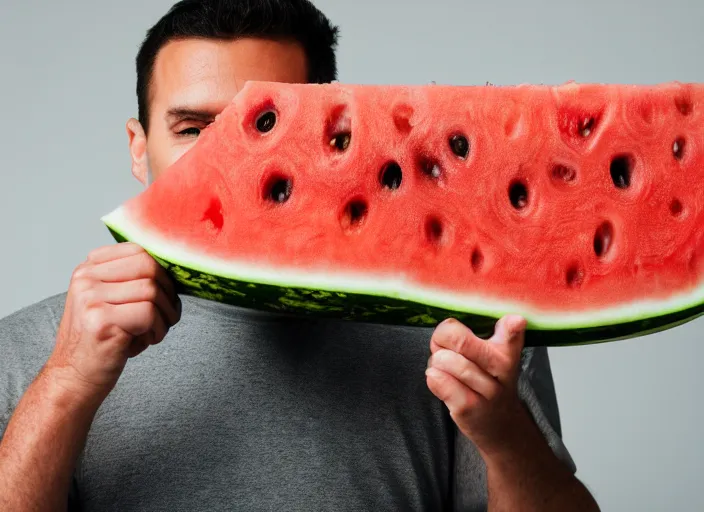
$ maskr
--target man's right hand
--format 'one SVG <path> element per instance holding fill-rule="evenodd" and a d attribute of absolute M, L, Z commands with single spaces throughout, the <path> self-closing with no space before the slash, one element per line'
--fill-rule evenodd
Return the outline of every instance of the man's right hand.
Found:
<path fill-rule="evenodd" d="M 162 267 L 143 249 L 133 244 L 125 243 L 105 247 L 92 252 L 86 261 L 75 270 L 69 287 L 63 317 L 59 327 L 54 349 L 43 369 L 24 394 L 13 413 L 0 443 L 0 510 L 65 510 L 75 464 L 86 439 L 96 411 L 115 385 L 129 358 L 138 355 L 150 345 L 161 342 L 170 327 L 180 320 L 181 305 L 172 282 Z"/>
<path fill-rule="evenodd" d="M 181 302 L 167 273 L 143 248 L 131 243 L 122 243 L 104 247 L 91 252 L 86 261 L 75 269 L 70 284 L 54 350 L 43 370 L 44 376 L 65 389 L 76 399 L 100 404 L 115 386 L 129 358 L 136 356 L 149 347 L 162 341 L 170 328 L 180 320 Z"/>

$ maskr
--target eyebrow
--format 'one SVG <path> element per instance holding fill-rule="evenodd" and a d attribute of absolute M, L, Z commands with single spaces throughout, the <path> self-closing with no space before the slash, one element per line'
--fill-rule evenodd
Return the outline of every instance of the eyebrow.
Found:
<path fill-rule="evenodd" d="M 211 121 L 220 113 L 213 109 L 203 109 L 184 107 L 176 107 L 170 109 L 166 112 L 166 116 L 167 121 L 175 121 L 185 119 L 189 119 L 206 122 Z"/>

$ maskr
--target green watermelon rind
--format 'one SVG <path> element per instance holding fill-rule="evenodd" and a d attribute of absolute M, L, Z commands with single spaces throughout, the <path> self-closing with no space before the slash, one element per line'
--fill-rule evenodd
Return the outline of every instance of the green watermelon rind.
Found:
<path fill-rule="evenodd" d="M 199 255 L 139 226 L 131 220 L 122 206 L 101 219 L 117 242 L 132 242 L 144 248 L 165 268 L 179 285 L 181 293 L 237 306 L 279 313 L 339 318 L 347 320 L 424 327 L 433 327 L 446 318 L 453 317 L 468 325 L 479 336 L 491 336 L 496 320 L 505 314 L 521 314 L 527 321 L 526 345 L 559 346 L 585 345 L 632 338 L 660 332 L 689 322 L 704 315 L 704 283 L 689 293 L 663 301 L 642 301 L 615 308 L 570 314 L 536 311 L 521 305 L 495 304 L 478 297 L 464 298 L 446 293 L 436 293 L 417 287 L 392 286 L 382 289 L 383 278 L 339 275 L 328 276 L 292 269 L 267 269 L 245 266 Z"/>

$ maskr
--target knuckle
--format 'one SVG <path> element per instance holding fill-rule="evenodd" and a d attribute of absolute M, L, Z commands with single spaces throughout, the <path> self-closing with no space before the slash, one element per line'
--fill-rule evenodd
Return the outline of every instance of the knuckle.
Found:
<path fill-rule="evenodd" d="M 100 247 L 102 248 L 97 248 L 90 251 L 87 256 L 86 260 L 87 262 L 91 262 L 95 261 L 98 255 L 106 249 L 105 247 Z"/>
<path fill-rule="evenodd" d="M 475 384 L 476 380 L 476 376 L 474 370 L 468 365 L 464 365 L 458 376 L 460 381 L 465 385 L 471 387 Z"/>
<path fill-rule="evenodd" d="M 99 296 L 99 294 L 95 286 L 91 286 L 89 283 L 81 281 L 77 288 L 78 295 L 80 304 L 84 306 L 89 308 L 93 306 L 97 305 L 101 302 Z"/>
<path fill-rule="evenodd" d="M 87 270 L 72 277 L 69 287 L 69 293 L 73 296 L 78 297 L 82 300 L 85 300 L 87 294 L 94 292 L 94 283 L 87 273 Z"/>
<path fill-rule="evenodd" d="M 105 309 L 100 307 L 94 307 L 86 310 L 83 315 L 83 319 L 82 323 L 84 331 L 89 334 L 100 336 L 106 333 L 110 329 Z"/>
<path fill-rule="evenodd" d="M 146 301 L 153 301 L 157 299 L 159 295 L 159 285 L 153 280 L 147 279 L 143 281 L 142 288 L 143 288 L 142 293 Z"/>
<path fill-rule="evenodd" d="M 454 346 L 457 353 L 462 354 L 466 354 L 470 346 L 471 340 L 467 333 L 461 329 L 456 328 L 452 331 L 451 336 L 452 346 Z"/>
<path fill-rule="evenodd" d="M 446 326 L 446 335 L 448 339 L 454 341 L 458 348 L 464 348 L 467 344 L 471 336 L 471 331 L 465 326 L 456 320 Z"/>
<path fill-rule="evenodd" d="M 468 417 L 472 414 L 473 410 L 473 404 L 466 393 L 462 400 L 458 400 L 457 404 L 453 408 L 452 412 L 455 417 L 463 418 Z"/>
<path fill-rule="evenodd" d="M 90 276 L 90 272 L 91 268 L 89 264 L 83 263 L 75 268 L 72 274 L 72 278 L 71 279 L 72 283 L 86 279 Z"/>

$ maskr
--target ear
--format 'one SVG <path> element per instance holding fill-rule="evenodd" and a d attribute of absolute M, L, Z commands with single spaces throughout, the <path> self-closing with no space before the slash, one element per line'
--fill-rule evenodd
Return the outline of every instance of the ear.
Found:
<path fill-rule="evenodd" d="M 137 119 L 130 118 L 125 126 L 128 134 L 129 148 L 132 163 L 131 166 L 133 176 L 144 185 L 147 186 L 147 173 L 148 169 L 147 152 L 147 139 L 143 128 Z"/>

